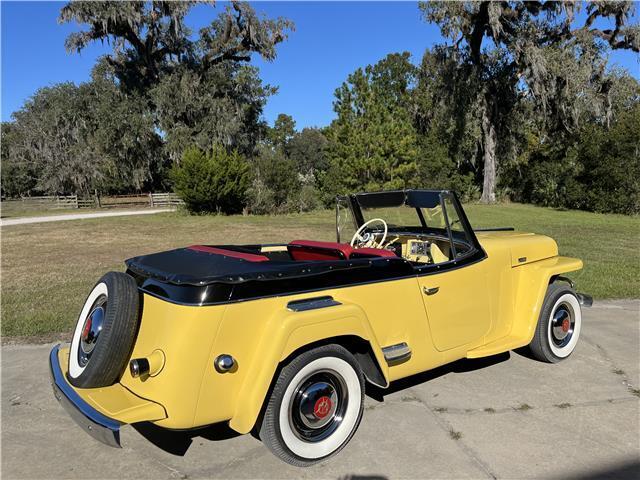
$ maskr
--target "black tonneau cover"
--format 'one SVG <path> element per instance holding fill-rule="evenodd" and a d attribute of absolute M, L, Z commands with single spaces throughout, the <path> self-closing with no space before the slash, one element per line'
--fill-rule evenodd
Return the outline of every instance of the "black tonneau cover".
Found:
<path fill-rule="evenodd" d="M 173 250 L 135 257 L 125 261 L 129 270 L 136 274 L 177 285 L 206 285 L 214 283 L 236 284 L 256 280 L 274 280 L 298 278 L 320 275 L 331 272 L 348 271 L 356 269 L 366 269 L 376 264 L 391 264 L 397 267 L 406 262 L 407 274 L 413 269 L 403 258 L 371 258 L 329 261 L 281 261 L 273 260 L 261 262 L 254 262 L 222 255 L 198 251 L 187 248 L 181 248 Z"/>

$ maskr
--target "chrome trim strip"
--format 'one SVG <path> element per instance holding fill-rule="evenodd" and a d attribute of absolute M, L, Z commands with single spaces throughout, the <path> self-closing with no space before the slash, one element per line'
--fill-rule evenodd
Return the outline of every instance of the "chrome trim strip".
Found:
<path fill-rule="evenodd" d="M 330 296 L 320 296 L 322 297 L 317 297 L 299 300 L 291 301 L 287 304 L 287 309 L 291 311 L 298 312 L 329 307 L 334 306 L 341 305 L 341 303 L 335 300 Z"/>
<path fill-rule="evenodd" d="M 593 297 L 587 294 L 581 293 L 576 293 L 576 296 L 581 306 L 587 307 L 591 307 L 593 304 Z"/>
<path fill-rule="evenodd" d="M 401 342 L 403 343 L 396 344 L 382 348 L 383 353 L 386 360 L 388 364 L 393 363 L 397 363 L 403 361 L 407 359 L 411 356 L 411 350 L 406 342 Z"/>
<path fill-rule="evenodd" d="M 81 398 L 78 394 L 67 382 L 60 367 L 58 359 L 58 354 L 60 347 L 60 343 L 51 350 L 49 359 L 51 382 L 53 389 L 54 395 L 74 421 L 86 432 L 97 440 L 105 444 L 113 447 L 120 448 L 120 444 L 119 431 L 121 423 L 104 415 L 96 410 Z"/>

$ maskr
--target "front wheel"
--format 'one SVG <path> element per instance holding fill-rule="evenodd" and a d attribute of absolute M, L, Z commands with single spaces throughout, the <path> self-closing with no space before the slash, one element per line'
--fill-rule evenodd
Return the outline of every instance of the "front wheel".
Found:
<path fill-rule="evenodd" d="M 575 292 L 567 286 L 563 285 L 551 284 L 548 288 L 541 311 L 534 337 L 529 347 L 535 357 L 539 360 L 550 363 L 556 363 L 568 357 L 575 348 L 580 334 L 582 321 L 581 307 Z"/>
<path fill-rule="evenodd" d="M 269 399 L 259 433 L 261 440 L 275 455 L 288 463 L 298 466 L 310 466 L 339 452 L 351 439 L 358 427 L 362 416 L 364 403 L 364 376 L 357 362 L 348 350 L 338 345 L 326 345 L 302 353 L 282 369 Z"/>

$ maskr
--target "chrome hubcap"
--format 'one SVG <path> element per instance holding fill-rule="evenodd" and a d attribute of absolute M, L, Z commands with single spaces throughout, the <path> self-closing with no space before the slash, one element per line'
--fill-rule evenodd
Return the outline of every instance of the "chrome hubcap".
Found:
<path fill-rule="evenodd" d="M 301 381 L 293 395 L 289 410 L 290 423 L 293 431 L 300 439 L 311 442 L 317 442 L 328 437 L 337 429 L 343 419 L 347 404 L 347 389 L 343 378 L 335 372 L 327 370 L 314 373 Z"/>
<path fill-rule="evenodd" d="M 96 301 L 84 322 L 80 338 L 80 347 L 78 350 L 78 363 L 83 368 L 89 361 L 97 343 L 99 337 L 102 330 L 106 308 L 106 304 L 107 300 L 106 296 L 101 296 Z"/>
<path fill-rule="evenodd" d="M 569 343 L 573 334 L 575 326 L 575 316 L 572 307 L 566 303 L 561 303 L 557 308 L 553 315 L 551 326 L 552 339 L 555 345 L 559 347 L 564 347 Z"/>

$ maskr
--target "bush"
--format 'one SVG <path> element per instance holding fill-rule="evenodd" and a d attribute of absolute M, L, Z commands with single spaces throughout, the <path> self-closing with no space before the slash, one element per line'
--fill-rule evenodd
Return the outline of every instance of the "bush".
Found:
<path fill-rule="evenodd" d="M 314 184 L 315 182 L 313 172 L 305 175 L 298 172 L 297 164 L 279 148 L 273 148 L 268 145 L 263 145 L 258 152 L 258 156 L 253 163 L 253 175 L 251 186 L 248 191 L 248 209 L 251 214 L 271 214 L 301 212 L 317 209 L 321 206 L 319 198 L 320 194 Z"/>
<path fill-rule="evenodd" d="M 587 125 L 567 142 L 553 142 L 541 143 L 533 148 L 521 183 L 515 176 L 511 182 L 515 200 L 534 203 L 545 206 L 578 209 L 604 213 L 640 214 L 640 105 L 636 105 L 622 113 L 610 127 L 594 123 Z"/>
<path fill-rule="evenodd" d="M 582 166 L 582 170 L 575 180 L 583 186 L 584 193 L 582 200 L 584 204 L 569 205 L 573 208 L 581 208 L 597 212 L 607 213 L 640 214 L 640 103 L 628 110 L 621 113 L 608 131 L 604 126 L 596 125 L 587 128 L 582 132 L 578 154 L 578 158 Z"/>
<path fill-rule="evenodd" d="M 183 199 L 188 210 L 193 213 L 206 213 L 210 212 L 230 214 L 242 212 L 246 199 L 246 193 L 249 186 L 249 167 L 247 161 L 237 151 L 227 152 L 222 146 L 213 146 L 210 151 L 205 152 L 195 147 L 191 147 L 184 152 L 181 163 L 172 169 L 172 177 L 176 193 Z"/>

